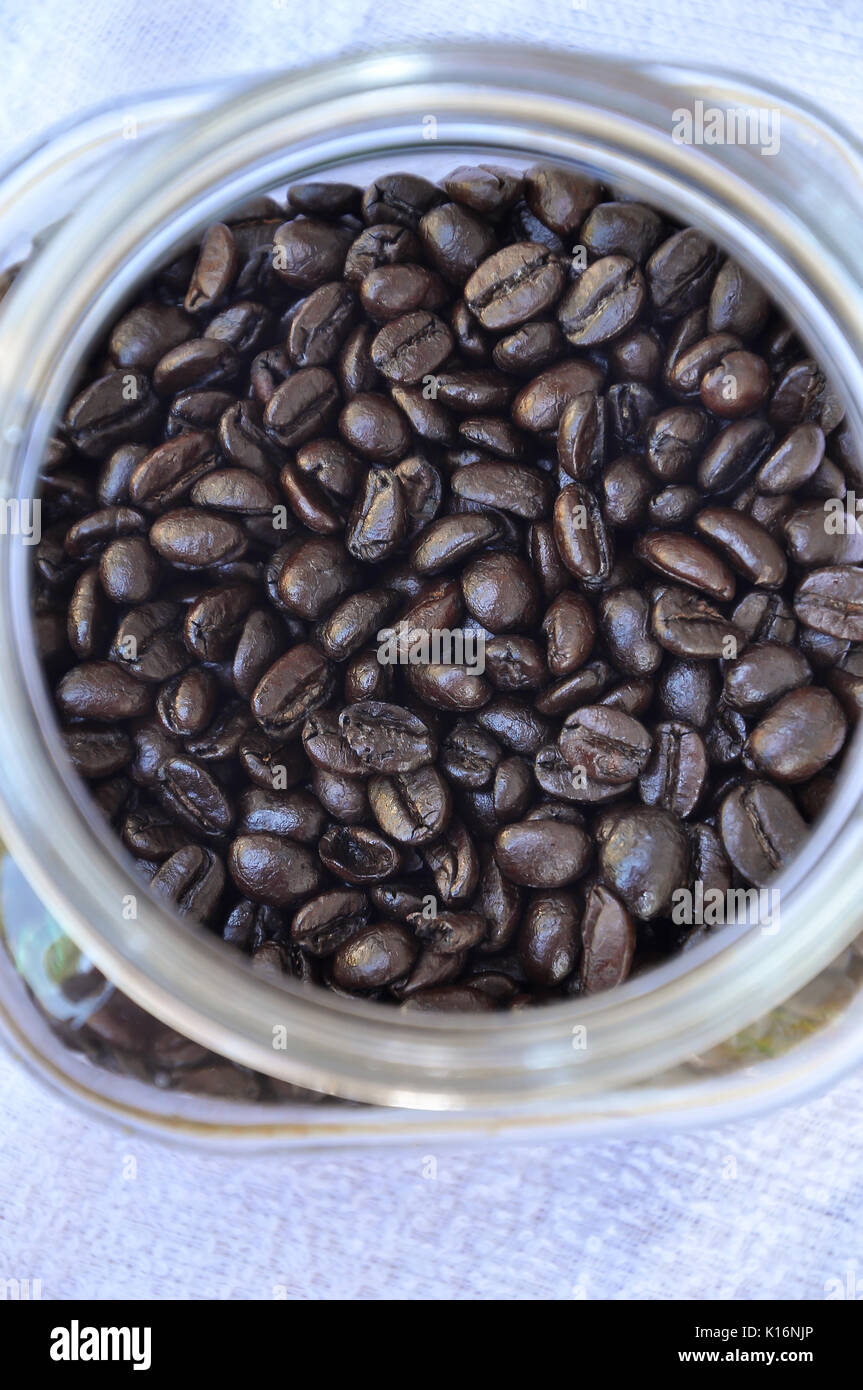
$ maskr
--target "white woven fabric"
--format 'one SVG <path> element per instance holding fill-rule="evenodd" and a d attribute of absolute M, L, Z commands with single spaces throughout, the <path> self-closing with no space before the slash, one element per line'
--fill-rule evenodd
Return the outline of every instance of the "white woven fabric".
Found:
<path fill-rule="evenodd" d="M 441 1149 L 435 1179 L 426 1177 L 428 1149 L 233 1159 L 177 1150 L 88 1121 L 36 1086 L 4 1057 L 0 1057 L 0 1279 L 39 1280 L 44 1298 L 556 1298 L 822 1298 L 841 1283 L 863 1295 L 863 1078 L 852 1079 L 818 1102 L 738 1127 L 644 1143 Z M 863 116 L 863 11 L 854 0 L 811 0 L 808 5 L 732 0 L 710 8 L 698 0 L 577 0 L 464 0 L 455 8 L 414 0 L 325 0 L 316 6 L 289 0 L 162 0 L 88 0 L 87 6 L 52 0 L 29 6 L 0 0 L 4 89 L 0 112 L 0 158 L 19 141 L 89 104 L 144 89 L 322 59 L 344 49 L 447 36 L 511 38 L 649 57 L 703 60 L 762 73 L 819 100 L 857 128 Z"/>

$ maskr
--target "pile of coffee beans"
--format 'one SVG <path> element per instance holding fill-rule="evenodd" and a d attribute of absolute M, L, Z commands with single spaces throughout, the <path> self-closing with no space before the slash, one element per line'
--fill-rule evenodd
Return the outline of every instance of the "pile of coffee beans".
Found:
<path fill-rule="evenodd" d="M 674 913 L 680 894 L 764 887 L 797 851 L 826 800 L 863 699 L 863 536 L 848 508 L 863 474 L 837 395 L 758 283 L 703 236 L 567 167 L 459 167 L 437 184 L 411 173 L 389 173 L 367 187 L 309 182 L 245 208 L 156 275 L 115 325 L 82 376 L 44 465 L 42 539 L 36 551 L 36 627 L 68 754 L 155 893 L 252 957 L 256 968 L 413 1009 L 489 1011 L 607 989 L 706 930 Z"/>

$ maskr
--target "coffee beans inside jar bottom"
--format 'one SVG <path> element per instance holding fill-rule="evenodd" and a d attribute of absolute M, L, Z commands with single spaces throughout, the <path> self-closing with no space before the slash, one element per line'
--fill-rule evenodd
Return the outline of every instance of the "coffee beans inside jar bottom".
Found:
<path fill-rule="evenodd" d="M 242 209 L 153 276 L 95 352 L 51 444 L 42 475 L 43 537 L 35 552 L 35 627 L 68 754 L 154 894 L 251 957 L 253 968 L 408 1009 L 492 1012 L 608 989 L 710 930 L 686 905 L 766 887 L 797 852 L 826 802 L 863 702 L 863 540 L 848 504 L 863 472 L 840 402 L 815 361 L 754 279 L 703 235 L 568 168 L 541 164 L 523 172 L 487 164 L 455 169 L 436 184 L 409 172 L 385 173 L 368 187 L 308 182 Z"/>

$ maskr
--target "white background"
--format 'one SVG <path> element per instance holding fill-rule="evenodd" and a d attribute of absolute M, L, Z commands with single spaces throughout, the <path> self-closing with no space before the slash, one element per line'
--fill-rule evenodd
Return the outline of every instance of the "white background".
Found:
<path fill-rule="evenodd" d="M 788 1298 L 822 1299 L 829 1279 L 863 1279 L 863 1078 L 852 1079 L 818 1102 L 741 1126 L 650 1143 L 442 1149 L 434 1181 L 423 1176 L 428 1146 L 416 1151 L 231 1159 L 172 1149 L 88 1121 L 39 1089 L 0 1055 L 0 1279 L 40 1279 L 44 1298 L 272 1298 L 276 1289 L 298 1298 Z M 227 0 L 223 3 L 132 0 L 0 0 L 0 159 L 20 141 L 86 105 L 149 88 L 326 58 L 346 49 L 451 35 L 518 39 L 646 57 L 692 58 L 753 71 L 818 99 L 859 130 L 863 121 L 863 10 L 855 0 L 784 4 L 761 0 L 586 1 L 583 9 L 561 0 L 463 0 L 457 5 L 414 0 Z M 137 1178 L 123 1177 L 135 1158 Z"/>

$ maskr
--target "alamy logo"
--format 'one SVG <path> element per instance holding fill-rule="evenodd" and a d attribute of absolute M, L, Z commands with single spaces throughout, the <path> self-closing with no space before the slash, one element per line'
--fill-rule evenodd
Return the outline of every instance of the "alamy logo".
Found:
<path fill-rule="evenodd" d="M 404 620 L 395 627 L 382 628 L 377 634 L 378 647 L 377 658 L 381 665 L 451 665 L 465 668 L 479 676 L 485 672 L 485 632 L 469 629 L 411 628 Z"/>
<path fill-rule="evenodd" d="M 780 924 L 780 889 L 724 889 L 707 887 L 702 880 L 696 880 L 690 888 L 679 888 L 672 893 L 671 921 L 677 925 L 700 926 L 713 926 L 744 922 L 757 923 L 764 935 L 772 935 L 778 932 Z"/>
<path fill-rule="evenodd" d="M 114 1361 L 133 1362 L 133 1370 L 149 1370 L 151 1365 L 151 1328 L 109 1327 L 80 1326 L 78 1320 L 72 1320 L 69 1327 L 55 1327 L 51 1333 L 50 1358 L 56 1361 Z"/>
<path fill-rule="evenodd" d="M 749 106 L 725 108 L 705 105 L 701 99 L 695 101 L 692 108 L 678 108 L 672 114 L 672 139 L 676 144 L 697 145 L 749 145 L 759 147 L 762 155 L 774 155 L 779 152 L 780 140 L 781 111 L 777 108 Z"/>
<path fill-rule="evenodd" d="M 41 501 L 37 499 L 11 497 L 13 498 L 0 498 L 0 535 L 13 536 L 20 536 L 25 545 L 37 545 L 41 539 Z"/>

